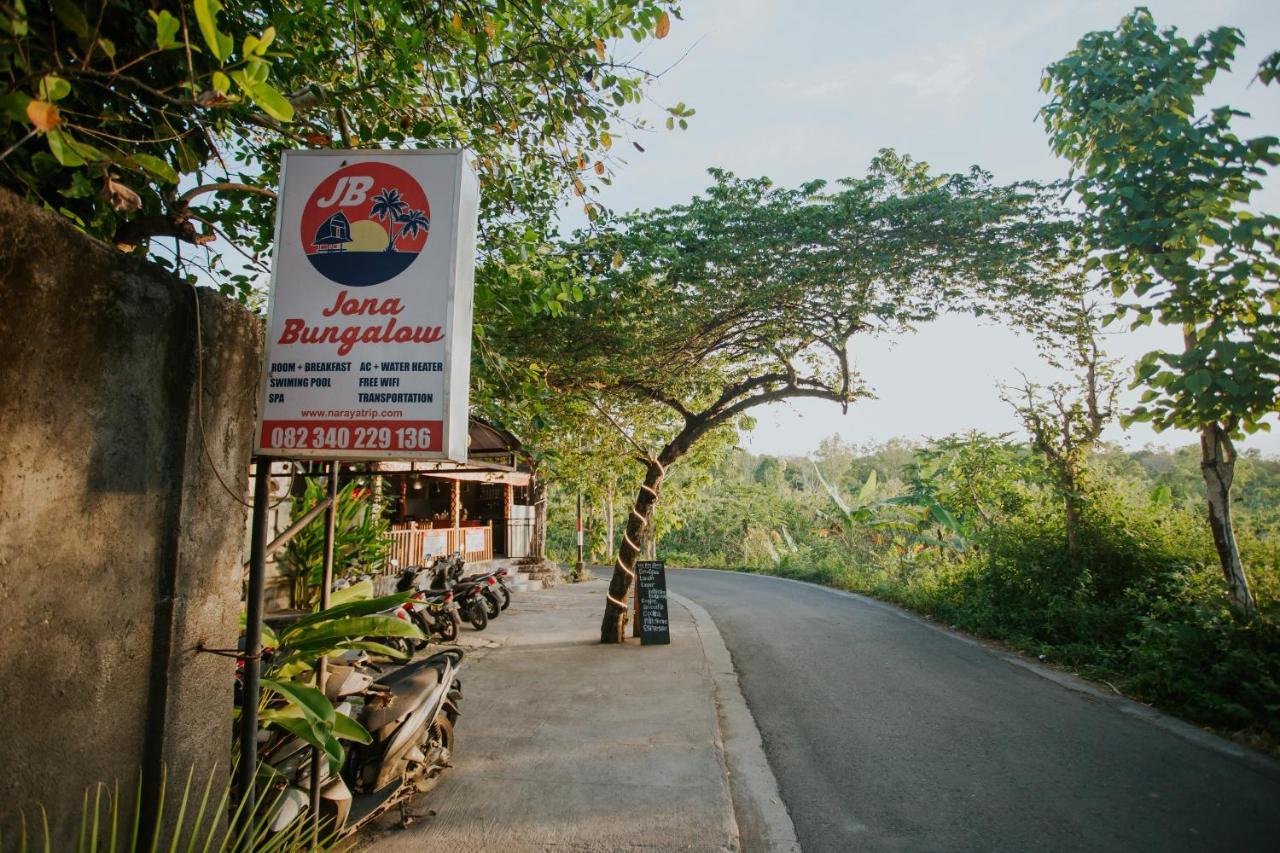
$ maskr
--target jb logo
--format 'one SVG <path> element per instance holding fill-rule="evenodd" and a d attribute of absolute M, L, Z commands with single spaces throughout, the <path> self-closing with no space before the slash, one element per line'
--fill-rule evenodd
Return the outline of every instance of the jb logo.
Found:
<path fill-rule="evenodd" d="M 373 178 L 361 175 L 339 177 L 332 193 L 327 198 L 317 199 L 314 204 L 320 208 L 332 207 L 335 203 L 340 207 L 347 207 L 359 205 L 365 202 L 368 192 L 372 187 L 374 182 Z"/>
<path fill-rule="evenodd" d="M 426 246 L 430 226 L 430 211 L 427 197 L 418 181 L 407 172 L 387 162 L 363 161 L 342 167 L 330 173 L 315 187 L 303 209 L 298 234 L 302 249 L 313 268 L 332 283 L 345 287 L 369 287 L 389 281 L 407 270 Z"/>

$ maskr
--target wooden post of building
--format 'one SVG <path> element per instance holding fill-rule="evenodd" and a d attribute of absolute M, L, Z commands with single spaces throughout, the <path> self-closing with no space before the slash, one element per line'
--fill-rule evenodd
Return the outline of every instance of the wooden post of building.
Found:
<path fill-rule="evenodd" d="M 513 550 L 512 538 L 513 524 L 512 518 L 514 510 L 514 486 L 508 481 L 504 486 L 503 518 L 501 522 L 504 526 L 504 553 L 509 558 Z"/>
<path fill-rule="evenodd" d="M 456 529 L 460 528 L 461 516 L 461 482 L 455 479 L 450 481 L 451 485 L 450 506 L 451 520 L 452 526 Z"/>

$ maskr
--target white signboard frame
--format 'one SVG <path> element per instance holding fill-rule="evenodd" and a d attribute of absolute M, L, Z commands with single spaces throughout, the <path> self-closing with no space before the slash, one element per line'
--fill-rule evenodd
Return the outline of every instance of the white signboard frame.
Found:
<path fill-rule="evenodd" d="M 394 459 L 445 459 L 466 462 L 475 248 L 479 194 L 475 175 L 462 150 L 325 150 L 285 151 L 282 160 L 266 339 L 254 453 L 270 457 L 369 460 Z"/>

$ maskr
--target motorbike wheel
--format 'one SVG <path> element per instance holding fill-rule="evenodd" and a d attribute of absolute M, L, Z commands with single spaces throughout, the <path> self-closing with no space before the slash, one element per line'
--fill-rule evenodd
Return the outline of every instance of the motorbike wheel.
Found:
<path fill-rule="evenodd" d="M 488 588 L 485 588 L 482 592 L 482 596 L 484 600 L 488 618 L 493 619 L 498 617 L 502 609 L 497 595 Z"/>
<path fill-rule="evenodd" d="M 467 619 L 476 631 L 482 631 L 487 627 L 488 619 L 485 603 L 482 598 L 476 597 L 467 605 Z"/>
<path fill-rule="evenodd" d="M 456 641 L 460 630 L 461 620 L 457 613 L 451 611 L 437 617 L 438 634 L 442 641 L 446 643 L 450 643 Z"/>
<path fill-rule="evenodd" d="M 440 714 L 428 730 L 428 737 L 422 745 L 422 752 L 427 756 L 429 764 L 434 763 L 448 765 L 454 748 L 454 734 L 453 725 L 446 715 Z M 419 794 L 428 793 L 438 785 L 443 775 L 443 767 L 435 775 L 417 779 L 414 783 L 414 787 Z"/>
<path fill-rule="evenodd" d="M 506 610 L 510 605 L 512 598 L 511 593 L 504 584 L 499 584 L 500 605 L 502 610 Z"/>

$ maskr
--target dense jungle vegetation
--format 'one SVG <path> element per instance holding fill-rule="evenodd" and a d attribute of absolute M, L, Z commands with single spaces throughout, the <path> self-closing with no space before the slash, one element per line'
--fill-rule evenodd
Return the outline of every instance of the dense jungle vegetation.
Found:
<path fill-rule="evenodd" d="M 1280 460 L 1242 453 L 1236 473 L 1236 529 L 1260 609 L 1257 618 L 1242 621 L 1230 609 L 1211 539 L 1205 534 L 1199 447 L 1128 452 L 1106 445 L 1088 457 L 1080 534 L 1074 552 L 1067 548 L 1065 512 L 1045 457 L 1011 437 L 968 434 L 919 443 L 897 440 L 856 448 L 835 437 L 824 440 L 812 458 L 757 456 L 738 449 L 724 450 L 704 466 L 686 468 L 669 488 L 665 513 L 659 513 L 656 554 L 674 566 L 712 567 L 781 575 L 872 595 L 1074 670 L 1172 712 L 1274 749 L 1280 734 Z M 607 491 L 587 502 L 585 527 L 591 559 L 608 562 Z M 552 551 L 572 560 L 574 494 L 557 493 L 552 500 Z"/>

